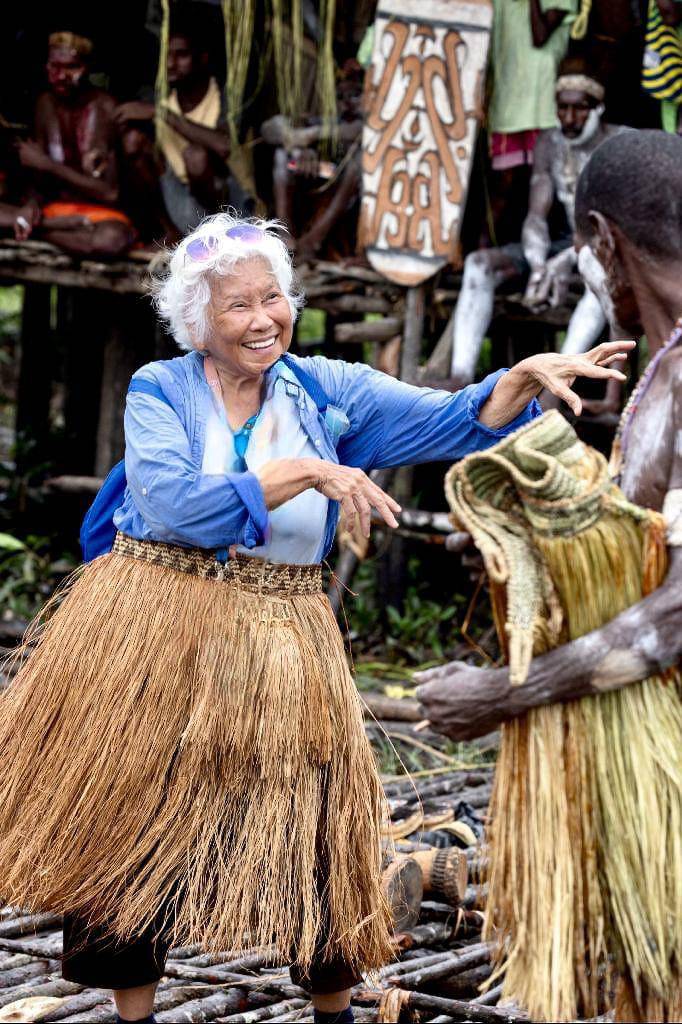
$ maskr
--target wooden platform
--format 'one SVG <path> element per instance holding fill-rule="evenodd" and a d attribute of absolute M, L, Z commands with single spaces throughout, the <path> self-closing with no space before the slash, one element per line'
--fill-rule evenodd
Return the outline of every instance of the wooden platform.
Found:
<path fill-rule="evenodd" d="M 0 242 L 0 283 L 31 283 L 57 285 L 72 288 L 98 289 L 121 294 L 145 294 L 148 290 L 150 262 L 155 258 L 147 252 L 132 253 L 124 260 L 110 262 L 72 257 L 48 243 L 31 240 L 20 242 L 3 238 Z"/>

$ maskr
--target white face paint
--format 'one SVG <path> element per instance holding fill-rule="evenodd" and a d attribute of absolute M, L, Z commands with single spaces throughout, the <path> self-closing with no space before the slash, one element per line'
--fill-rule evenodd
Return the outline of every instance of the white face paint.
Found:
<path fill-rule="evenodd" d="M 605 315 L 612 326 L 616 324 L 615 310 L 608 288 L 608 279 L 603 266 L 594 253 L 589 245 L 583 245 L 578 253 L 577 265 L 580 273 L 586 284 L 599 300 Z"/>
<path fill-rule="evenodd" d="M 573 138 L 564 137 L 568 146 L 572 148 L 578 148 L 583 146 L 592 140 L 600 128 L 601 120 L 605 109 L 603 105 L 599 104 L 589 112 L 582 130 L 579 135 Z"/>

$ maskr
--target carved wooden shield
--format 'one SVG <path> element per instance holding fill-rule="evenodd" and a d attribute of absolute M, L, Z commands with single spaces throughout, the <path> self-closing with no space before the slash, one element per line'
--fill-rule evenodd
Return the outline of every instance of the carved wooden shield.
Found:
<path fill-rule="evenodd" d="M 391 280 L 404 285 L 417 285 L 455 257 L 481 108 L 493 12 L 491 0 L 380 0 L 377 10 L 373 56 L 366 83 L 366 119 L 363 134 L 363 192 L 359 236 L 373 267 Z"/>

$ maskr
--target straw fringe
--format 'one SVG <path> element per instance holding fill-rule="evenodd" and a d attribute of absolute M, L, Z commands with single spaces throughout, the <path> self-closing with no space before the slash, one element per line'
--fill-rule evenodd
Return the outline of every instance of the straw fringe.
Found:
<path fill-rule="evenodd" d="M 614 1006 L 617 1021 L 674 1021 L 682 1019 L 682 696 L 679 669 L 611 693 L 538 709 L 504 726 L 490 813 L 490 879 L 486 936 L 497 943 L 496 968 L 489 985 L 504 972 L 504 995 L 527 1008 L 533 1020 L 556 1022 L 596 1016 Z M 448 473 L 447 492 L 455 520 L 471 530 L 489 569 L 494 616 L 503 649 L 515 671 L 513 681 L 524 682 L 529 646 L 533 655 L 596 629 L 659 586 L 668 570 L 664 522 L 659 514 L 631 505 L 609 480 L 604 457 L 579 443 L 574 432 L 557 413 L 549 413 L 483 453 L 470 456 Z"/>
<path fill-rule="evenodd" d="M 254 594 L 233 582 L 216 582 L 112 553 L 91 563 L 78 576 L 40 636 L 39 643 L 0 702 L 0 896 L 34 910 L 77 911 L 126 939 L 155 921 L 162 906 L 173 942 L 219 949 L 275 944 L 280 956 L 308 968 L 324 924 L 330 939 L 324 955 L 340 955 L 362 970 L 378 966 L 390 958 L 389 913 L 380 888 L 380 826 L 386 811 L 372 753 L 364 733 L 360 700 L 345 662 L 342 641 L 324 594 Z"/>
<path fill-rule="evenodd" d="M 622 1020 L 672 1020 L 680 993 L 679 969 L 682 958 L 682 756 L 679 743 L 682 727 L 679 675 L 670 680 L 657 677 L 613 693 L 540 709 L 504 727 L 491 810 L 490 938 L 506 936 L 497 956 L 500 971 L 505 969 L 505 991 L 529 1010 L 532 1019 L 562 1021 L 599 1015 L 608 1004 L 612 954 L 617 970 L 630 980 L 634 1001 L 663 1016 L 617 1017 Z M 647 531 L 627 517 L 608 515 L 575 537 L 535 538 L 558 590 L 572 639 L 596 628 L 642 597 L 642 578 L 656 565 L 662 578 L 660 526 L 655 515 Z"/>

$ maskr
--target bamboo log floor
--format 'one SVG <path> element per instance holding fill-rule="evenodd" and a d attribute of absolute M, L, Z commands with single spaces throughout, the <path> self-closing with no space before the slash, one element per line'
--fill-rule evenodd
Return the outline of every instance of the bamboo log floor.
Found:
<path fill-rule="evenodd" d="M 519 1008 L 500 1003 L 501 984 L 492 977 L 490 946 L 481 939 L 485 893 L 486 856 L 480 839 L 491 790 L 494 763 L 465 764 L 452 755 L 444 738 L 428 734 L 417 720 L 417 702 L 405 700 L 401 720 L 392 705 L 369 701 L 374 717 L 368 717 L 367 728 L 374 741 L 378 729 L 398 736 L 398 745 L 416 741 L 430 750 L 433 766 L 410 775 L 383 777 L 391 814 L 390 835 L 386 836 L 384 879 L 395 910 L 395 960 L 353 990 L 352 999 L 356 1021 L 383 1024 L 472 1021 L 487 1024 L 521 1024 L 529 1019 Z M 291 983 L 288 969 L 278 964 L 269 949 L 207 954 L 195 947 L 172 949 L 156 996 L 155 1013 L 159 1024 L 208 1021 L 218 1024 L 256 1024 L 268 1021 L 313 1022 L 312 1007 L 306 992 Z M 61 979 L 61 920 L 53 914 L 22 915 L 17 907 L 0 908 L 0 1023 L 22 1021 L 109 1024 L 115 1020 L 115 1008 L 109 991 L 84 987 Z M 494 748 L 497 737 L 493 735 L 482 745 Z"/>

